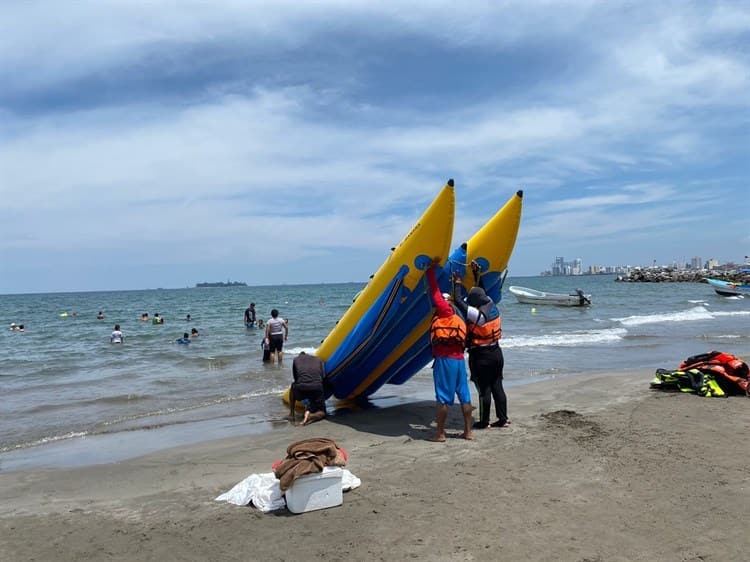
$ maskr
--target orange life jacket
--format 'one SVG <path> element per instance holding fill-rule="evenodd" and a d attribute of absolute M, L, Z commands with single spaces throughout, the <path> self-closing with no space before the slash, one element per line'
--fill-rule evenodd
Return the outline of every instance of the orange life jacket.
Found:
<path fill-rule="evenodd" d="M 474 324 L 469 324 L 468 331 L 468 342 L 469 346 L 483 346 L 490 345 L 501 339 L 502 332 L 501 325 L 501 318 L 499 317 L 486 322 L 482 325 Z"/>
<path fill-rule="evenodd" d="M 750 396 L 750 369 L 746 363 L 737 357 L 731 354 L 715 351 L 690 357 L 681 363 L 679 368 L 682 370 L 693 368 L 697 369 L 703 372 L 709 372 L 715 375 L 720 383 L 723 381 L 727 382 Z"/>
<path fill-rule="evenodd" d="M 452 316 L 445 318 L 435 316 L 432 321 L 430 331 L 431 344 L 435 345 L 439 344 L 458 345 L 465 346 L 466 342 L 467 331 L 466 324 L 459 314 L 454 313 Z"/>

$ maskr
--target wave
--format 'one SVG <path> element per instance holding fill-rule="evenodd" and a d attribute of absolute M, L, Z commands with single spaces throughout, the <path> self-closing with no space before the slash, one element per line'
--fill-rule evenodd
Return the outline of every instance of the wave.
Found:
<path fill-rule="evenodd" d="M 599 344 L 610 343 L 622 340 L 627 334 L 627 330 L 623 328 L 612 328 L 614 329 L 594 330 L 586 330 L 530 336 L 511 336 L 507 338 L 501 340 L 502 349 L 511 348 L 538 347 L 542 346 L 557 347 L 565 347 L 578 346 L 584 344 Z"/>
<path fill-rule="evenodd" d="M 704 334 L 697 336 L 700 339 L 746 339 L 748 336 L 737 334 L 727 334 L 717 335 L 707 334 Z"/>
<path fill-rule="evenodd" d="M 248 399 L 269 396 L 279 396 L 289 387 L 285 385 L 261 391 L 225 396 L 184 407 L 172 407 L 113 419 L 101 422 L 98 427 L 87 431 L 72 431 L 64 434 L 45 437 L 25 442 L 0 447 L 0 453 L 35 447 L 55 442 L 82 437 L 113 434 L 123 432 L 158 429 L 164 427 L 210 420 L 223 416 L 210 415 L 204 418 L 194 418 L 183 420 L 168 418 L 160 421 L 127 427 L 113 428 L 113 426 L 160 416 L 168 416 L 228 403 L 237 402 Z M 52 409 L 57 406 L 44 406 L 39 409 Z M 95 399 L 89 402 L 97 402 Z"/>
<path fill-rule="evenodd" d="M 750 310 L 745 311 L 719 311 L 712 313 L 715 317 L 737 316 L 750 316 Z"/>
<path fill-rule="evenodd" d="M 292 348 L 284 348 L 284 353 L 291 355 L 297 355 L 302 352 L 309 354 L 314 354 L 318 347 L 294 347 Z"/>
<path fill-rule="evenodd" d="M 60 404 L 45 404 L 29 409 L 28 412 L 36 414 L 48 411 L 52 411 L 60 409 L 69 409 L 73 407 L 79 407 L 94 406 L 104 404 L 108 405 L 131 404 L 137 401 L 150 399 L 151 395 L 127 394 L 113 396 L 108 396 L 86 400 L 74 401 L 70 401 Z"/>
<path fill-rule="evenodd" d="M 637 315 L 620 318 L 612 318 L 613 321 L 619 322 L 624 326 L 635 326 L 649 324 L 668 322 L 684 322 L 706 320 L 728 316 L 745 316 L 750 315 L 750 311 L 710 311 L 702 306 L 697 306 L 688 310 L 677 312 L 652 314 L 646 315 Z"/>
<path fill-rule="evenodd" d="M 269 396 L 280 396 L 288 387 L 288 385 L 280 387 L 276 387 L 269 389 L 235 395 L 229 395 L 207 400 L 187 406 L 181 407 L 171 407 L 149 412 L 147 412 L 126 416 L 103 422 L 101 425 L 108 426 L 163 415 L 172 415 L 201 409 L 218 405 L 230 403 L 248 399 Z"/>
<path fill-rule="evenodd" d="M 3 447 L 0 447 L 0 453 L 5 453 L 11 451 L 48 444 L 53 442 L 88 436 L 90 434 L 86 430 L 81 432 L 70 432 L 62 435 L 46 437 L 41 438 L 34 441 L 16 444 Z"/>
<path fill-rule="evenodd" d="M 701 306 L 697 306 L 692 309 L 680 312 L 665 313 L 661 313 L 645 315 L 637 315 L 619 318 L 612 318 L 613 321 L 618 322 L 625 326 L 634 326 L 665 322 L 681 322 L 699 320 L 707 320 L 713 318 L 713 314 L 705 308 Z"/>

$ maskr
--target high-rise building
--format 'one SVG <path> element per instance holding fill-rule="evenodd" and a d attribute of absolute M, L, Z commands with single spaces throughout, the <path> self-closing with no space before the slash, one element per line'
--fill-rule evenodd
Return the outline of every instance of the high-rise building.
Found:
<path fill-rule="evenodd" d="M 703 262 L 701 258 L 699 257 L 693 257 L 691 260 L 691 269 L 698 270 L 703 268 Z"/>

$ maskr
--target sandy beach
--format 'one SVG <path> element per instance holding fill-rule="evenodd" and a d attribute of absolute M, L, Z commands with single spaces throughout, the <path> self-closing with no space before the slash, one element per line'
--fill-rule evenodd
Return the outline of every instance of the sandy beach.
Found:
<path fill-rule="evenodd" d="M 443 445 L 426 441 L 434 426 L 434 403 L 429 401 L 337 416 L 305 428 L 283 424 L 266 434 L 201 443 L 112 464 L 76 468 L 0 472 L 0 560 L 92 560 L 372 560 L 561 560 L 582 561 L 627 560 L 745 560 L 750 539 L 745 521 L 750 500 L 750 478 L 746 467 L 750 454 L 750 401 L 746 398 L 711 399 L 648 390 L 652 372 L 631 372 L 560 378 L 508 389 L 511 428 L 477 431 L 472 443 L 459 438 L 459 407 L 452 408 L 448 424 L 451 437 Z M 249 474 L 268 472 L 273 462 L 284 457 L 288 443 L 309 437 L 331 437 L 351 454 L 347 468 L 362 480 L 362 487 L 345 494 L 340 507 L 293 516 L 285 510 L 268 514 L 213 500 Z"/>

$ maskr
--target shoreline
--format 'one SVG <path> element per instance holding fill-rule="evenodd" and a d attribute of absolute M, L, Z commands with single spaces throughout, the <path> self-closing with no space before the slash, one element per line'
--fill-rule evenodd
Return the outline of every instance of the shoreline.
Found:
<path fill-rule="evenodd" d="M 145 427 L 124 428 L 117 431 L 94 433 L 75 433 L 47 438 L 41 442 L 6 450 L 0 452 L 0 473 L 22 470 L 68 468 L 76 468 L 120 462 L 182 446 L 195 446 L 205 442 L 235 437 L 249 437 L 278 430 L 289 423 L 284 416 L 270 417 L 260 420 L 250 419 L 249 413 L 234 413 L 228 415 L 184 422 L 176 421 L 151 424 Z M 433 400 L 434 394 L 431 380 L 415 380 L 412 388 L 393 387 L 393 393 L 383 393 L 367 399 L 364 404 L 353 404 L 356 410 L 371 410 L 387 409 L 394 406 Z M 586 373 L 557 373 L 504 380 L 505 389 L 542 383 L 547 381 L 587 375 Z M 352 404 L 331 398 L 327 401 L 329 417 L 351 415 Z M 279 412 L 285 413 L 287 409 L 279 397 Z M 470 385 L 473 395 L 476 390 Z"/>
<path fill-rule="evenodd" d="M 708 398 L 648 390 L 652 372 L 639 371 L 563 377 L 508 389 L 511 428 L 477 431 L 473 442 L 455 438 L 460 432 L 459 407 L 450 408 L 447 443 L 437 444 L 424 440 L 434 429 L 434 401 L 427 400 L 336 416 L 304 428 L 288 425 L 258 435 L 227 438 L 164 450 L 120 462 L 75 468 L 21 470 L 0 473 L 0 557 L 15 560 L 285 560 L 296 550 L 311 558 L 348 559 L 494 560 L 501 559 L 566 560 L 740 560 L 746 553 L 746 533 L 736 528 L 750 502 L 750 480 L 746 474 L 750 404 L 746 397 Z M 347 468 L 363 481 L 361 487 L 345 494 L 341 507 L 293 516 L 284 511 L 267 514 L 213 500 L 250 474 L 268 472 L 272 463 L 284 457 L 287 445 L 296 440 L 323 436 L 333 438 L 350 453 Z"/>

